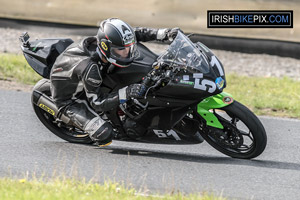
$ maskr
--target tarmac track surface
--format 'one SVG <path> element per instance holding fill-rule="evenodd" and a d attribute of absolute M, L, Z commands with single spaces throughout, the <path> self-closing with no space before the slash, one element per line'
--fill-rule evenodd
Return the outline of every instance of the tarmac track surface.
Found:
<path fill-rule="evenodd" d="M 30 93 L 4 90 L 0 90 L 0 128 L 1 132 L 0 159 L 0 177 L 6 177 L 23 178 L 25 174 L 40 176 L 43 175 L 50 176 L 62 174 L 102 182 L 106 179 L 120 181 L 126 184 L 131 184 L 142 191 L 146 188 L 152 192 L 167 192 L 179 190 L 183 192 L 199 192 L 204 191 L 213 192 L 217 195 L 222 193 L 226 197 L 242 199 L 298 199 L 300 192 L 299 182 L 300 178 L 300 159 L 299 155 L 300 129 L 300 121 L 296 120 L 265 117 L 260 117 L 266 129 L 268 137 L 268 144 L 264 154 L 253 160 L 242 160 L 230 158 L 216 151 L 205 142 L 199 145 L 162 145 L 114 141 L 112 145 L 105 148 L 100 148 L 93 146 L 67 143 L 54 135 L 39 122 L 33 111 L 30 101 Z"/>

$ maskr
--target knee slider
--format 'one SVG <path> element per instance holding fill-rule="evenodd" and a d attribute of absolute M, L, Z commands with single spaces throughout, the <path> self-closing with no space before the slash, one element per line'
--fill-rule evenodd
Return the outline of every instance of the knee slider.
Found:
<path fill-rule="evenodd" d="M 112 141 L 113 135 L 113 129 L 110 123 L 106 122 L 92 135 L 91 134 L 91 138 L 96 141 L 100 144 L 106 144 Z"/>

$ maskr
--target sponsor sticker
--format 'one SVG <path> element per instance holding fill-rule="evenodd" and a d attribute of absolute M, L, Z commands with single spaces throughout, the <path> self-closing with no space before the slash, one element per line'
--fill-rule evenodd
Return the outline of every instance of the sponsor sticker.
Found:
<path fill-rule="evenodd" d="M 227 96 L 223 98 L 223 102 L 226 104 L 231 104 L 233 102 L 233 98 L 228 96 Z"/>
<path fill-rule="evenodd" d="M 183 80 L 185 81 L 189 81 L 189 75 L 183 75 Z"/>
<path fill-rule="evenodd" d="M 102 48 L 106 51 L 108 50 L 108 48 L 106 44 L 102 41 L 101 44 Z"/>
<path fill-rule="evenodd" d="M 93 83 L 98 85 L 102 83 L 102 80 L 97 80 L 93 78 L 90 78 L 90 76 L 87 80 Z"/>
<path fill-rule="evenodd" d="M 224 86 L 225 81 L 224 80 L 223 78 L 219 77 L 215 80 L 215 82 L 219 90 L 220 89 L 221 90 Z"/>
<path fill-rule="evenodd" d="M 41 103 L 39 105 L 40 109 L 41 108 L 47 112 L 54 116 L 55 114 L 55 112 L 47 106 Z"/>
<path fill-rule="evenodd" d="M 190 81 L 180 80 L 181 85 L 182 84 L 189 85 L 194 85 L 194 82 Z"/>

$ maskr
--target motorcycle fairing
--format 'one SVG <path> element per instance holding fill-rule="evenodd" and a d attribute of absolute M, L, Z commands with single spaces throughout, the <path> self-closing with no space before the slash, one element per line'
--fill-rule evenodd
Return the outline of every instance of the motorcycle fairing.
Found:
<path fill-rule="evenodd" d="M 31 67 L 40 75 L 44 78 L 49 78 L 51 69 L 56 59 L 67 47 L 73 43 L 73 39 L 39 39 L 41 40 L 37 40 L 30 42 L 30 46 L 21 46 L 24 56 Z"/>
<path fill-rule="evenodd" d="M 157 95 L 167 97 L 172 97 L 180 99 L 196 99 L 199 101 L 207 97 L 221 93 L 226 86 L 226 82 L 224 69 L 221 63 L 211 51 L 200 42 L 196 44 L 191 42 L 183 33 L 179 32 L 178 33 L 175 39 L 164 53 L 158 57 L 158 62 L 167 64 L 174 74 L 174 76 L 171 81 L 162 88 L 156 92 Z"/>
<path fill-rule="evenodd" d="M 213 127 L 221 129 L 224 129 L 223 125 L 219 122 L 218 118 L 214 115 L 215 114 L 209 111 L 212 109 L 216 109 L 224 107 L 229 105 L 233 103 L 233 99 L 231 94 L 224 92 L 221 93 L 213 96 L 211 96 L 206 98 L 199 103 L 198 103 L 197 107 L 197 111 L 203 118 L 206 122 L 207 125 Z"/>

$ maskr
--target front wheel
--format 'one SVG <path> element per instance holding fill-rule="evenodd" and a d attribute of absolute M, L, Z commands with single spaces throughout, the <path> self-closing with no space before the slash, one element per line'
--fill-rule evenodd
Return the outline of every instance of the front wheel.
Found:
<path fill-rule="evenodd" d="M 264 150 L 266 146 L 267 142 L 267 138 L 265 130 L 262 124 L 255 114 L 254 114 L 246 107 L 240 103 L 235 100 L 233 103 L 225 107 L 218 109 L 213 109 L 211 110 L 215 115 L 223 126 L 225 129 L 220 129 L 212 127 L 206 125 L 205 121 L 204 121 L 199 114 L 200 124 L 200 129 L 201 134 L 206 141 L 212 146 L 219 151 L 229 156 L 234 158 L 249 159 L 254 158 L 260 155 Z"/>

